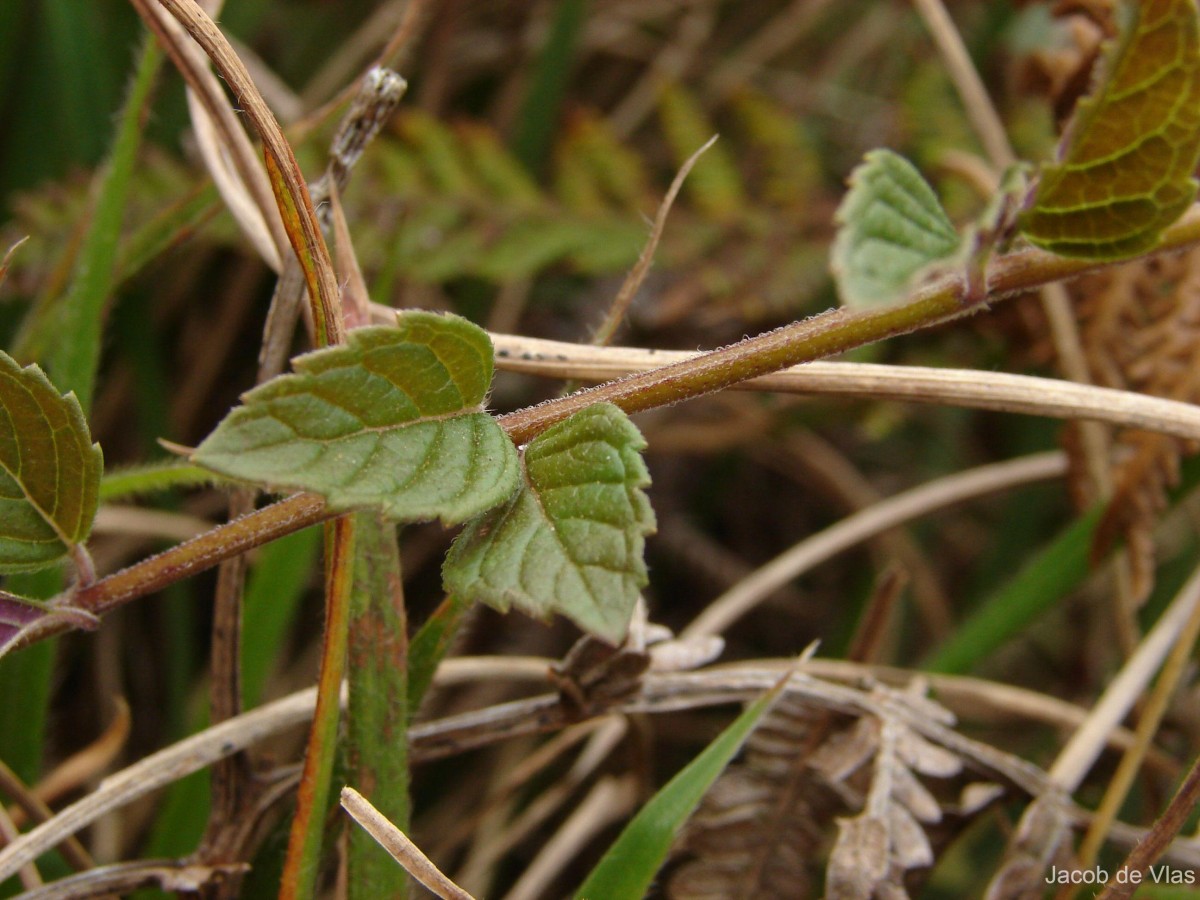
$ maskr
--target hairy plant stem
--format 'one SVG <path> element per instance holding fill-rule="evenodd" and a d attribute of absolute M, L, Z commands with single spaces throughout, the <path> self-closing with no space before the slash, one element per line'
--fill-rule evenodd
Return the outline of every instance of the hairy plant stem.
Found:
<path fill-rule="evenodd" d="M 325 575 L 326 617 L 316 703 L 297 799 L 297 812 L 292 824 L 279 897 L 283 900 L 313 897 L 318 876 L 324 815 L 329 799 L 329 791 L 337 745 L 340 687 L 345 674 L 348 629 L 354 560 L 354 517 L 345 514 L 325 526 Z"/>
<path fill-rule="evenodd" d="M 553 424 L 596 402 L 609 401 L 631 414 L 721 390 L 745 380 L 832 355 L 870 343 L 946 322 L 982 309 L 991 302 L 1089 272 L 1111 264 L 1065 257 L 1029 248 L 997 258 L 987 274 L 987 295 L 978 301 L 969 301 L 966 281 L 959 272 L 916 290 L 907 301 L 886 307 L 864 310 L 835 309 L 681 362 L 617 380 L 499 417 L 500 424 L 515 442 L 522 445 Z M 1165 232 L 1155 253 L 1186 248 L 1200 241 L 1200 210 L 1196 206 Z"/>
<path fill-rule="evenodd" d="M 616 380 L 498 418 L 514 442 L 523 444 L 554 423 L 595 402 L 611 401 L 629 412 L 645 410 L 719 390 L 744 380 L 892 336 L 945 322 L 978 309 L 982 304 L 967 306 L 959 299 L 965 288 L 961 277 L 951 277 L 918 291 L 909 302 L 884 309 L 861 312 L 833 310 L 689 360 Z M 226 558 L 334 516 L 314 494 L 297 494 L 208 532 L 61 598 L 88 612 L 99 615 L 212 567 Z M 989 274 L 989 302 L 1101 268 L 1095 261 L 1071 259 L 1037 250 L 1022 250 L 997 258 Z M 1200 209 L 1195 208 L 1165 232 L 1157 253 L 1180 250 L 1200 242 Z M 66 629 L 66 625 L 35 636 L 34 641 Z"/>
<path fill-rule="evenodd" d="M 297 494 L 219 526 L 192 539 L 83 587 L 62 598 L 74 606 L 97 615 L 102 615 L 124 604 L 208 569 L 233 556 L 334 516 L 325 506 L 322 499 L 312 494 Z"/>

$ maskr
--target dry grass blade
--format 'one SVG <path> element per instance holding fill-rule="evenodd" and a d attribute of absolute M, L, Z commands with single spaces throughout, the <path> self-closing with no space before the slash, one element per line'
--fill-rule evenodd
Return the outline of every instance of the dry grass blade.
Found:
<path fill-rule="evenodd" d="M 123 698 L 117 697 L 115 701 L 115 712 L 111 722 L 102 734 L 86 747 L 63 761 L 45 778 L 33 787 L 34 794 L 42 803 L 51 804 L 66 794 L 76 790 L 96 778 L 110 766 L 123 748 L 130 733 L 131 721 L 129 706 Z"/>
<path fill-rule="evenodd" d="M 1065 457 L 1058 453 L 1047 453 L 980 467 L 943 478 L 899 494 L 846 518 L 797 544 L 757 570 L 710 604 L 680 635 L 685 638 L 722 632 L 782 585 L 845 549 L 914 518 L 973 497 L 1059 476 L 1065 471 Z"/>
<path fill-rule="evenodd" d="M 262 140 L 268 159 L 268 174 L 274 167 L 281 182 L 275 197 L 278 203 L 294 210 L 300 233 L 289 238 L 298 257 L 310 264 L 316 291 L 314 316 L 318 318 L 318 333 L 330 344 L 341 343 L 342 329 L 337 287 L 329 254 L 319 227 L 308 190 L 290 145 L 241 61 L 210 17 L 192 0 L 158 0 L 180 22 L 203 48 L 218 70 L 233 89 Z"/>
<path fill-rule="evenodd" d="M 432 892 L 444 900 L 473 900 L 470 894 L 458 887 L 439 870 L 402 831 L 385 818 L 360 794 L 351 787 L 343 787 L 341 794 L 341 805 L 406 871 Z"/>
<path fill-rule="evenodd" d="M 231 213 L 264 261 L 275 271 L 280 271 L 289 246 L 266 172 L 247 134 L 231 108 L 220 82 L 213 73 L 205 54 L 179 23 L 154 0 L 132 0 L 147 25 L 153 30 L 187 84 L 187 101 L 202 156 L 216 185 Z"/>
<path fill-rule="evenodd" d="M 534 900 L 545 896 L 554 878 L 563 870 L 597 833 L 630 814 L 637 800 L 637 786 L 632 776 L 607 776 L 599 781 L 575 809 L 572 814 L 543 847 L 512 888 L 505 896 L 505 900 Z"/>
<path fill-rule="evenodd" d="M 1094 706 L 1088 717 L 1063 748 L 1048 773 L 1051 785 L 1026 811 L 1010 844 L 1005 863 L 993 878 L 988 897 L 1016 896 L 1015 891 L 1040 889 L 1044 886 L 1042 871 L 1069 837 L 1065 797 L 1078 788 L 1106 745 L 1111 732 L 1141 700 L 1145 689 L 1177 641 L 1186 624 L 1200 607 L 1200 571 L 1189 579 Z"/>
<path fill-rule="evenodd" d="M 718 136 L 714 135 L 690 156 L 679 169 L 657 211 L 649 237 L 634 266 L 628 274 L 601 324 L 596 330 L 591 343 L 596 346 L 608 346 L 648 273 L 664 230 L 670 210 L 689 173 L 700 158 L 716 141 Z"/>
<path fill-rule="evenodd" d="M 1200 438 L 1200 410 L 1195 405 L 1137 393 L 1031 376 L 969 370 L 816 361 L 737 384 L 734 389 L 818 394 L 942 404 L 1068 419 L 1089 419 L 1196 440 Z M 598 348 L 565 342 L 492 333 L 498 369 L 555 378 L 576 378 L 599 382 L 650 371 L 669 364 L 701 356 L 696 352 L 616 347 Z M 373 306 L 375 321 L 394 322 L 395 311 Z"/>
<path fill-rule="evenodd" d="M 18 838 L 19 834 L 18 828 L 4 807 L 0 805 L 0 846 L 10 844 Z M 29 861 L 20 867 L 18 874 L 23 887 L 27 890 L 36 888 L 43 884 L 41 876 L 33 861 Z"/>
<path fill-rule="evenodd" d="M 311 719 L 316 690 L 310 689 L 269 704 L 208 729 L 149 756 L 105 780 L 98 790 L 82 798 L 0 850 L 0 880 L 7 878 L 21 867 L 109 811 L 208 766 L 285 728 L 301 724 Z"/>

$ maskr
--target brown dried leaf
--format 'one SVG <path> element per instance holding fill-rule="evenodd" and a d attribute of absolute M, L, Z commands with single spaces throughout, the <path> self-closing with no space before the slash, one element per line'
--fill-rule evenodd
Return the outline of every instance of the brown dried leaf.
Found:
<path fill-rule="evenodd" d="M 830 900 L 871 900 L 877 887 L 888 875 L 891 844 L 888 824 L 882 818 L 865 815 L 853 818 L 838 820 L 839 835 L 829 860 L 826 879 L 826 897 Z"/>

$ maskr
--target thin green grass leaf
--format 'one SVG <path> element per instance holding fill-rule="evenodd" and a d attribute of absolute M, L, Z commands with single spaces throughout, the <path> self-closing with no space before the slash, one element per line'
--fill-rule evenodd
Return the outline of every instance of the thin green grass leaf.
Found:
<path fill-rule="evenodd" d="M 558 0 L 545 41 L 540 50 L 528 91 L 523 102 L 513 145 L 515 155 L 531 173 L 540 171 L 551 145 L 560 110 L 578 51 L 580 38 L 589 4 L 587 0 Z"/>
<path fill-rule="evenodd" d="M 0 695 L 6 699 L 0 706 L 0 756 L 26 784 L 34 784 L 41 778 L 49 707 L 58 643 L 53 639 L 33 644 L 0 659 Z M 56 568 L 7 578 L 6 588 L 25 597 L 48 598 L 62 589 L 62 572 Z"/>
<path fill-rule="evenodd" d="M 99 486 L 99 499 L 105 502 L 181 489 L 209 486 L 226 480 L 210 470 L 177 459 L 172 459 L 167 461 L 117 469 L 104 474 Z"/>
<path fill-rule="evenodd" d="M 392 519 L 462 521 L 507 499 L 516 489 L 518 464 L 514 446 L 482 405 L 492 378 L 493 350 L 485 332 L 460 317 L 410 311 L 398 317 L 397 328 L 371 327 L 350 331 L 346 344 L 309 353 L 294 360 L 295 374 L 282 376 L 253 389 L 194 453 L 193 461 L 223 474 L 272 487 L 305 490 L 322 494 L 333 510 L 375 509 Z"/>
<path fill-rule="evenodd" d="M 449 594 L 426 620 L 410 642 L 408 658 L 408 707 L 410 718 L 418 711 L 440 663 L 449 650 L 470 605 L 469 601 L 455 594 Z"/>
<path fill-rule="evenodd" d="M 156 76 L 163 57 L 152 37 L 146 37 L 132 84 L 121 114 L 111 154 L 100 180 L 100 187 L 92 221 L 84 242 L 74 279 L 52 324 L 53 336 L 45 364 L 55 382 L 76 394 L 83 409 L 90 409 L 99 364 L 106 308 L 114 292 L 116 263 L 122 221 L 142 134 L 142 128 Z"/>
<path fill-rule="evenodd" d="M 90 531 L 98 503 L 98 489 L 103 463 L 99 444 L 93 444 L 81 406 L 73 394 L 61 395 L 37 365 L 22 368 L 8 355 L 0 352 L 0 572 L 30 571 L 49 566 L 84 541 Z"/>
<path fill-rule="evenodd" d="M 536 437 L 523 452 L 521 489 L 508 503 L 477 518 L 464 529 L 450 550 L 443 572 L 447 590 L 505 611 L 514 606 L 536 617 L 563 614 L 588 632 L 616 644 L 624 637 L 639 591 L 648 579 L 643 557 L 645 536 L 654 531 L 654 515 L 642 489 L 650 480 L 640 453 L 646 442 L 622 410 L 604 402 L 587 408 Z"/>
<path fill-rule="evenodd" d="M 1090 571 L 1090 557 L 1093 535 L 1102 510 L 1094 510 L 1081 517 L 1036 554 L 1009 583 L 983 602 L 967 621 L 922 664 L 923 669 L 939 673 L 956 674 L 969 672 L 1041 615 L 1053 608 L 1081 583 Z"/>
<path fill-rule="evenodd" d="M 241 676 L 244 706 L 251 709 L 263 701 L 268 678 L 274 669 L 281 666 L 280 652 L 287 644 L 287 639 L 313 575 L 321 542 L 321 527 L 313 526 L 272 542 L 261 548 L 247 582 L 243 604 L 243 639 Z"/>
<path fill-rule="evenodd" d="M 1129 19 L 1119 41 L 1110 47 L 1094 92 L 1079 103 L 1065 139 L 1060 162 L 1045 165 L 1030 209 L 1020 219 L 1021 232 L 1034 244 L 1061 255 L 1111 261 L 1134 256 L 1156 246 L 1162 231 L 1180 217 L 1194 199 L 1198 185 L 1192 176 L 1200 159 L 1200 24 L 1195 0 L 1141 0 L 1128 5 Z"/>
<path fill-rule="evenodd" d="M 644 896 L 665 859 L 676 836 L 702 799 L 779 695 L 786 683 L 786 679 L 753 703 L 688 765 L 678 773 L 642 808 L 609 849 L 574 896 L 578 900 L 601 900 L 605 898 L 636 898 Z"/>
<path fill-rule="evenodd" d="M 839 227 L 832 251 L 831 266 L 843 303 L 853 308 L 887 304 L 902 298 L 910 286 L 932 267 L 957 256 L 962 241 L 943 210 L 936 194 L 911 163 L 888 149 L 871 150 L 849 178 L 850 187 L 835 216 Z"/>
<path fill-rule="evenodd" d="M 407 746 L 408 694 L 407 628 L 396 527 L 367 513 L 357 517 L 354 576 L 348 650 L 349 708 L 347 718 L 347 749 L 351 781 L 369 792 L 376 808 L 400 829 L 407 830 L 410 810 Z M 407 896 L 408 875 L 364 829 L 354 828 L 349 831 L 348 870 L 348 896 L 353 900 L 374 900 L 381 897 L 402 898 Z"/>

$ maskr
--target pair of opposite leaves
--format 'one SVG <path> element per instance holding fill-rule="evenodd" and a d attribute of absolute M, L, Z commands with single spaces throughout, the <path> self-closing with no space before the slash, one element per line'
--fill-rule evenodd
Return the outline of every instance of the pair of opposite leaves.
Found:
<path fill-rule="evenodd" d="M 1140 0 L 1124 7 L 1128 16 L 1119 39 L 1107 51 L 1091 94 L 1079 103 L 1063 143 L 1060 161 L 1042 167 L 1033 197 L 1015 222 L 1017 231 L 1032 243 L 1059 255 L 1111 261 L 1132 257 L 1155 247 L 1163 231 L 1181 216 L 1196 195 L 1194 172 L 1200 159 L 1200 36 L 1196 0 Z M 964 262 L 972 242 L 962 240 L 930 187 L 912 165 L 892 151 L 872 151 L 850 177 L 850 188 L 836 215 L 840 227 L 831 258 L 842 299 L 849 306 L 874 306 L 899 300 L 925 273 Z"/>
<path fill-rule="evenodd" d="M 645 575 L 644 537 L 654 529 L 654 516 L 643 490 L 650 480 L 640 453 L 645 441 L 623 412 L 610 404 L 596 404 L 547 430 L 519 452 L 483 404 L 493 376 L 493 348 L 485 331 L 457 316 L 413 311 L 400 314 L 395 328 L 372 327 L 351 331 L 346 344 L 297 357 L 294 371 L 253 389 L 193 454 L 196 462 L 222 474 L 268 487 L 315 491 L 336 511 L 371 509 L 395 521 L 440 520 L 448 524 L 466 523 L 443 569 L 447 590 L 506 610 L 514 605 L 536 616 L 563 613 L 591 633 L 616 643 L 622 638 Z M 0 571 L 30 571 L 48 566 L 87 538 L 97 506 L 102 457 L 74 395 L 61 396 L 37 366 L 21 368 L 7 355 L 0 356 Z M 0 597 L 0 649 L 48 609 L 12 596 Z"/>
<path fill-rule="evenodd" d="M 599 404 L 550 429 L 518 454 L 482 404 L 492 378 L 492 349 L 485 333 L 461 319 L 407 312 L 397 328 L 354 331 L 348 344 L 300 357 L 295 372 L 253 390 L 196 452 L 196 461 L 234 477 L 322 493 L 334 509 L 373 508 L 395 519 L 470 520 L 446 562 L 447 587 L 505 610 L 513 604 L 541 616 L 558 610 L 598 636 L 619 640 L 646 575 L 641 550 L 654 518 L 641 488 L 648 484 L 638 431 L 616 407 Z M 1036 194 L 1016 225 L 1029 241 L 1062 255 L 1114 260 L 1146 251 L 1191 202 L 1197 189 L 1192 174 L 1200 157 L 1200 42 L 1196 0 L 1146 0 L 1132 5 L 1122 38 L 1107 56 L 1095 95 L 1079 103 L 1062 161 L 1043 168 Z M 61 397 L 37 367 L 24 368 L 0 355 L 0 571 L 31 570 L 47 566 L 87 538 L 96 509 L 102 458 L 73 396 Z M 959 254 L 962 242 L 931 190 L 912 166 L 896 154 L 876 150 L 856 172 L 838 215 L 841 227 L 834 249 L 834 268 L 847 303 L 892 302 L 924 271 Z M 0 606 L 0 637 L 29 618 L 17 597 Z"/>

